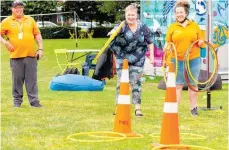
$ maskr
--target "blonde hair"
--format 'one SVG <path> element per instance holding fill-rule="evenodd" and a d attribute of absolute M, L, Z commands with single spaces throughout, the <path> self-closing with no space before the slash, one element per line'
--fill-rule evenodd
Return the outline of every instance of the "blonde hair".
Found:
<path fill-rule="evenodd" d="M 137 4 L 135 3 L 133 3 L 129 5 L 125 8 L 125 13 L 130 10 L 132 10 L 136 11 L 137 14 L 138 12 Z"/>

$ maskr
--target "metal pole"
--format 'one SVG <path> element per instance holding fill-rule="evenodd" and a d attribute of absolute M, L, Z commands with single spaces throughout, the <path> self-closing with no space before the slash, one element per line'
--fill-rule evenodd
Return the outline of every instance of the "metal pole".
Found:
<path fill-rule="evenodd" d="M 211 91 L 209 89 L 207 92 L 207 109 L 211 109 Z"/>
<path fill-rule="evenodd" d="M 76 20 L 76 12 L 74 10 L 74 24 L 75 36 L 76 48 L 78 47 L 77 35 L 77 31 Z"/>
<path fill-rule="evenodd" d="M 207 3 L 208 3 L 208 7 L 207 22 L 207 41 L 210 43 L 212 43 L 212 28 L 213 30 L 212 25 L 212 0 L 208 0 Z M 207 91 L 207 109 L 210 110 L 211 110 L 211 92 L 210 87 Z M 207 56 L 208 54 L 207 58 L 208 56 L 208 60 L 207 64 L 208 63 L 207 67 L 209 68 L 207 68 L 208 74 L 208 79 L 210 76 L 210 52 L 209 47 L 207 47 L 208 48 L 208 52 Z"/>
<path fill-rule="evenodd" d="M 206 30 L 207 28 L 206 33 L 207 37 L 207 41 L 210 42 L 211 38 L 211 27 L 210 29 L 211 25 L 210 26 L 211 18 L 211 0 L 207 0 L 209 1 L 205 1 L 207 2 L 207 7 L 208 5 L 207 10 L 207 17 L 206 28 L 207 26 Z M 211 96 L 210 87 L 207 91 L 207 109 L 210 109 L 211 107 Z M 210 59 L 209 54 L 209 47 L 207 46 L 208 51 L 207 56 L 208 59 L 207 64 L 207 72 L 208 72 L 207 76 L 209 79 L 209 57 Z"/>

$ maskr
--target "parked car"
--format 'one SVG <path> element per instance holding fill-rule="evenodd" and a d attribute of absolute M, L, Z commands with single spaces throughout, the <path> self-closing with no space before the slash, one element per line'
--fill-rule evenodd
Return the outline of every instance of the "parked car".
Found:
<path fill-rule="evenodd" d="M 42 27 L 57 27 L 58 25 L 52 22 L 48 21 L 43 21 L 43 24 L 42 21 L 38 21 L 37 24 L 39 28 Z"/>
<path fill-rule="evenodd" d="M 103 22 L 101 25 L 101 26 L 106 27 L 114 27 L 116 25 L 113 23 L 107 22 Z"/>
<path fill-rule="evenodd" d="M 73 27 L 77 27 L 77 26 L 84 30 L 86 30 L 86 31 L 91 28 L 91 22 L 81 21 L 73 23 L 69 26 Z M 98 27 L 97 26 L 96 22 L 92 22 L 92 28 Z"/>

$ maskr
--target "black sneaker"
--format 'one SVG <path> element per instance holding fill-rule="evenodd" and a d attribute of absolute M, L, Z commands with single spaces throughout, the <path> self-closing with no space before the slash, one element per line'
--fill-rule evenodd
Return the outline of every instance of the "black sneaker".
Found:
<path fill-rule="evenodd" d="M 33 102 L 29 104 L 32 106 L 30 107 L 34 107 L 41 108 L 44 107 L 38 102 Z"/>
<path fill-rule="evenodd" d="M 191 115 L 194 116 L 198 116 L 197 107 L 193 108 L 191 111 Z"/>

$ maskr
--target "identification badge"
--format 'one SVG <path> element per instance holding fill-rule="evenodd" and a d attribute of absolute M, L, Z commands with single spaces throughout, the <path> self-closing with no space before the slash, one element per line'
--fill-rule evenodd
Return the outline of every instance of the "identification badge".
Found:
<path fill-rule="evenodd" d="M 18 35 L 18 39 L 23 39 L 23 32 L 20 32 Z"/>

